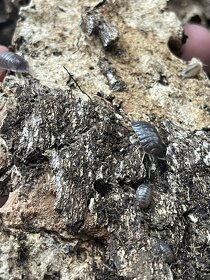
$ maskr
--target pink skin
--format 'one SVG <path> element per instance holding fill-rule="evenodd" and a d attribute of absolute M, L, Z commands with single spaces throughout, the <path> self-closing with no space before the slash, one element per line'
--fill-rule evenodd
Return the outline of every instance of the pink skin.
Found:
<path fill-rule="evenodd" d="M 3 82 L 4 78 L 6 74 L 6 70 L 4 70 L 0 69 L 0 82 Z M 2 45 L 0 45 L 0 53 L 9 51 L 10 50 L 6 47 Z"/>
<path fill-rule="evenodd" d="M 184 34 L 188 37 L 186 41 L 187 42 L 182 45 L 181 52 L 181 58 L 184 60 L 188 61 L 192 59 L 194 57 L 200 59 L 201 61 L 204 65 L 204 69 L 209 75 L 210 73 L 210 34 L 209 30 L 204 27 L 200 25 L 192 24 L 188 23 L 184 25 Z"/>

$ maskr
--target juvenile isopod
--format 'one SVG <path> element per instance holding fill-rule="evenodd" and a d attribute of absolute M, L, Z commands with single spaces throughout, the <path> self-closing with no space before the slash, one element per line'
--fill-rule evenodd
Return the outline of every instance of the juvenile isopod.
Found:
<path fill-rule="evenodd" d="M 163 241 L 161 239 L 158 244 L 160 252 L 161 253 L 163 257 L 165 262 L 170 263 L 172 263 L 174 260 L 174 255 L 172 251 L 168 245 Z"/>
<path fill-rule="evenodd" d="M 139 205 L 142 209 L 146 209 L 150 205 L 152 198 L 153 190 L 151 186 L 147 184 L 144 184 L 140 185 L 137 189 L 136 194 L 136 198 L 139 204 Z"/>
<path fill-rule="evenodd" d="M 0 69 L 4 69 L 7 70 L 21 73 L 25 72 L 26 73 L 30 72 L 29 65 L 27 61 L 22 57 L 19 55 L 12 52 L 4 52 L 0 53 Z"/>
<path fill-rule="evenodd" d="M 154 156 L 158 158 L 163 159 L 165 156 L 165 149 L 161 139 L 157 130 L 153 125 L 147 122 L 143 121 L 133 121 L 131 124 L 133 129 L 139 138 L 142 147 L 145 152 L 146 153 Z"/>
<path fill-rule="evenodd" d="M 202 61 L 201 63 L 198 59 L 196 62 L 190 64 L 185 68 L 183 69 L 182 74 L 182 79 L 191 78 L 193 78 L 199 75 L 201 71 L 203 66 Z"/>

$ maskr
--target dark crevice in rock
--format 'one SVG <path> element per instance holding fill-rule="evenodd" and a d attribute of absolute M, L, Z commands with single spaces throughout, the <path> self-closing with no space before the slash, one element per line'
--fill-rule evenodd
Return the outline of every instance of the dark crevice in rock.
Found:
<path fill-rule="evenodd" d="M 7 46 L 11 45 L 12 38 L 15 30 L 17 21 L 19 17 L 18 12 L 19 14 L 19 6 L 13 3 L 12 2 L 12 1 L 5 0 L 1 0 L 0 3 L 0 44 L 3 45 Z"/>
<path fill-rule="evenodd" d="M 106 196 L 107 193 L 111 191 L 111 189 L 112 189 L 110 184 L 99 179 L 98 181 L 97 179 L 94 183 L 94 188 L 102 197 Z"/>

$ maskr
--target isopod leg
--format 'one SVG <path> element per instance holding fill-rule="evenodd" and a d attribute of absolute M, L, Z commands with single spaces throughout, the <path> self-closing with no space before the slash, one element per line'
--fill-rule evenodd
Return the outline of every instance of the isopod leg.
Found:
<path fill-rule="evenodd" d="M 142 165 L 146 154 L 146 153 L 147 152 L 143 151 L 143 155 L 141 161 Z"/>

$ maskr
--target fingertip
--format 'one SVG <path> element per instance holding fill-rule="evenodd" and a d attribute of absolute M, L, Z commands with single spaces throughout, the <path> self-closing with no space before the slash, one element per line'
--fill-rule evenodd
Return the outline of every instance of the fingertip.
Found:
<path fill-rule="evenodd" d="M 3 81 L 6 75 L 6 70 L 0 70 L 0 82 L 4 82 Z M 0 53 L 6 52 L 10 51 L 9 50 L 6 46 L 0 45 Z"/>
<path fill-rule="evenodd" d="M 3 82 L 6 75 L 6 71 L 4 70 L 0 70 L 0 82 Z"/>
<path fill-rule="evenodd" d="M 0 45 L 0 53 L 4 52 L 8 52 L 9 50 L 6 46 Z"/>

